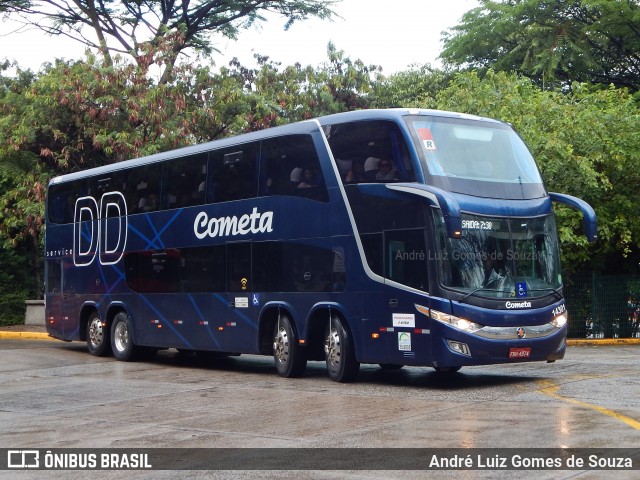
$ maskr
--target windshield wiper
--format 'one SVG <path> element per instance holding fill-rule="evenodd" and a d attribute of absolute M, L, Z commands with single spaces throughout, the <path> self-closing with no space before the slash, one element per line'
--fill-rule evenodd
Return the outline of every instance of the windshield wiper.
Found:
<path fill-rule="evenodd" d="M 552 287 L 548 287 L 546 288 L 532 289 L 528 290 L 533 292 L 542 291 L 549 291 L 554 294 L 557 295 L 558 299 L 562 299 L 564 298 L 560 292 L 560 288 L 556 289 Z"/>
<path fill-rule="evenodd" d="M 484 287 L 478 287 L 464 295 L 458 299 L 458 302 L 462 302 L 469 297 L 473 295 L 477 292 L 482 290 L 490 292 L 502 292 L 502 290 L 488 289 Z"/>

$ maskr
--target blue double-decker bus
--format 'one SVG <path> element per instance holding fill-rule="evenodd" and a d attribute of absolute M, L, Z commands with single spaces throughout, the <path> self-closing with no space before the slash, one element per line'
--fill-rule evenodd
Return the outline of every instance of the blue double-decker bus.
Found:
<path fill-rule="evenodd" d="M 507 123 L 458 113 L 413 109 L 390 109 L 342 113 L 198 145 L 54 178 L 48 188 L 46 228 L 46 318 L 49 335 L 64 340 L 84 340 L 93 355 L 109 355 L 127 361 L 170 348 L 202 355 L 243 354 L 273 355 L 278 373 L 286 378 L 303 375 L 308 360 L 325 361 L 331 379 L 341 382 L 354 380 L 362 362 L 384 367 L 429 366 L 441 372 L 458 371 L 462 366 L 530 361 L 554 361 L 564 357 L 567 321 L 552 200 L 565 203 L 583 212 L 587 238 L 596 239 L 596 217 L 590 206 L 575 197 L 547 192 L 531 153 Z"/>

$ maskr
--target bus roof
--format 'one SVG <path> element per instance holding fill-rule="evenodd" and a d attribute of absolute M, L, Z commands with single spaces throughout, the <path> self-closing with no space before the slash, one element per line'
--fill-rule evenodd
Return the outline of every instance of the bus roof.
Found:
<path fill-rule="evenodd" d="M 360 110 L 338 113 L 253 132 L 247 133 L 163 152 L 90 169 L 58 176 L 51 179 L 50 184 L 62 183 L 82 178 L 109 173 L 133 167 L 196 154 L 205 152 L 215 149 L 267 138 L 284 135 L 310 133 L 318 125 L 322 126 L 345 122 L 353 122 L 369 120 L 392 120 L 397 121 L 406 115 L 419 115 L 487 121 L 501 123 L 496 120 L 462 113 L 426 109 L 410 108 L 394 108 L 390 109 L 376 109 Z"/>

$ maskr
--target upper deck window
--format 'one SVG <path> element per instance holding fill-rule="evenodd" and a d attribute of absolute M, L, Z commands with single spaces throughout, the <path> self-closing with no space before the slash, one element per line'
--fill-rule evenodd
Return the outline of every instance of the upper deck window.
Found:
<path fill-rule="evenodd" d="M 376 120 L 377 121 L 361 121 L 330 125 L 323 127 L 343 183 L 369 183 L 412 182 L 416 180 L 415 173 L 408 151 L 406 143 L 398 125 L 393 122 Z"/>
<path fill-rule="evenodd" d="M 48 220 L 55 224 L 73 223 L 77 199 L 90 196 L 100 205 L 102 195 L 111 192 L 121 192 L 122 196 L 112 197 L 123 203 L 117 208 L 111 208 L 106 216 L 143 213 L 215 203 L 233 201 L 273 195 L 283 195 L 300 197 L 328 203 L 329 197 L 317 150 L 310 135 L 287 135 L 237 145 L 158 162 L 150 163 L 63 183 L 52 183 L 48 192 Z"/>
<path fill-rule="evenodd" d="M 413 116 L 408 121 L 419 154 L 426 164 L 428 182 L 445 190 L 485 197 L 498 198 L 536 198 L 544 195 L 543 183 L 534 160 L 524 143 L 512 128 L 505 124 L 485 121 L 429 116 Z"/>

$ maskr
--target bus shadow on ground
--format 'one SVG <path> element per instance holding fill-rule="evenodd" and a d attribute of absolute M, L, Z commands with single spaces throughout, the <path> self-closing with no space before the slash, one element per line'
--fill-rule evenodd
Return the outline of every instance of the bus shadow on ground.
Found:
<path fill-rule="evenodd" d="M 540 375 L 524 376 L 517 374 L 488 373 L 480 371 L 480 367 L 474 367 L 455 372 L 437 372 L 429 367 L 404 367 L 400 369 L 392 370 L 383 369 L 375 365 L 363 364 L 355 383 L 377 385 L 422 387 L 445 390 L 452 390 L 489 387 L 528 383 L 534 383 L 542 378 Z M 251 355 L 231 356 L 200 355 L 169 350 L 161 352 L 151 361 L 178 367 L 197 368 L 250 374 L 271 375 L 277 375 L 273 359 L 267 356 L 255 356 Z M 303 379 L 329 379 L 325 364 L 320 361 L 309 361 Z"/>
<path fill-rule="evenodd" d="M 490 374 L 480 367 L 467 367 L 458 372 L 437 372 L 429 367 L 405 367 L 393 370 L 385 369 L 373 364 L 362 364 L 355 383 L 360 384 L 423 388 L 451 391 L 468 389 L 487 388 L 520 384 L 532 384 L 546 377 L 538 375 L 524 375 L 520 372 L 508 374 L 496 372 L 494 366 Z M 153 357 L 136 361 L 152 365 L 155 364 L 180 369 L 212 370 L 240 374 L 254 374 L 268 376 L 277 376 L 273 358 L 267 356 L 247 355 L 231 356 L 209 352 L 178 351 L 174 349 L 159 350 Z M 324 361 L 309 361 L 302 379 L 324 379 L 330 382 Z M 83 355 L 96 361 L 118 361 L 112 357 L 93 357 L 89 355 L 84 344 L 77 342 L 56 345 L 60 348 Z"/>

